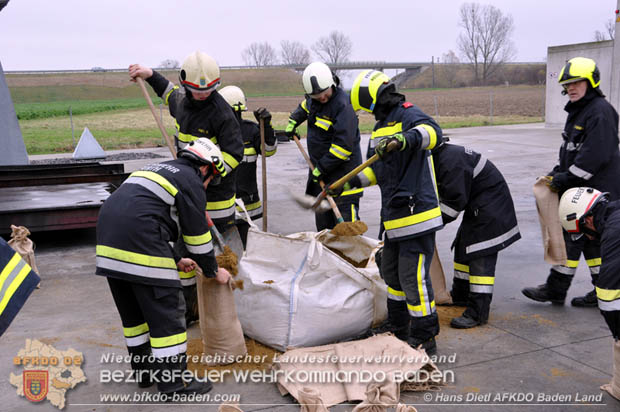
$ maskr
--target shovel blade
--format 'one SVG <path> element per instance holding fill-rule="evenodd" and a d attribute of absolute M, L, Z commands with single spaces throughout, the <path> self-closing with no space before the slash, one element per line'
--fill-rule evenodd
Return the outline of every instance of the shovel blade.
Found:
<path fill-rule="evenodd" d="M 328 201 L 324 199 L 324 200 L 319 203 L 317 207 L 313 207 L 316 201 L 315 197 L 308 195 L 301 195 L 294 193 L 290 191 L 291 196 L 299 206 L 305 209 L 311 209 L 317 212 L 324 212 L 330 210 L 331 208 Z"/>
<path fill-rule="evenodd" d="M 232 252 L 235 253 L 239 260 L 240 260 L 243 255 L 244 250 L 242 241 L 237 227 L 234 225 L 221 234 L 224 241 L 224 245 L 229 246 Z M 221 248 L 223 248 L 223 245 L 221 245 L 219 253 L 216 247 L 216 255 L 222 253 Z"/>

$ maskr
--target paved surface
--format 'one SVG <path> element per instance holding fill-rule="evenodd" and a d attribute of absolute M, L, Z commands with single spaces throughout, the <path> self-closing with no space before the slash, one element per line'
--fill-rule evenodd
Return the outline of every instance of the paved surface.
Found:
<path fill-rule="evenodd" d="M 554 164 L 561 139 L 559 129 L 546 129 L 539 124 L 447 130 L 454 143 L 463 144 L 483 153 L 499 167 L 508 181 L 515 201 L 522 239 L 499 255 L 497 279 L 489 324 L 472 330 L 458 331 L 446 326 L 456 309 L 440 309 L 442 329 L 437 341 L 440 355 L 456 355 L 456 362 L 439 364 L 441 369 L 453 371 L 456 380 L 438 392 L 402 394 L 400 401 L 415 404 L 418 411 L 437 410 L 500 410 L 509 411 L 620 410 L 620 403 L 606 394 L 589 405 L 581 401 L 586 396 L 602 396 L 598 386 L 609 381 L 612 373 L 612 338 L 598 310 L 539 304 L 527 300 L 520 292 L 521 288 L 543 283 L 549 269 L 543 260 L 540 234 L 531 187 L 536 177 L 547 172 Z M 26 338 L 40 339 L 62 351 L 70 347 L 83 352 L 86 360 L 84 368 L 88 380 L 67 393 L 67 411 L 150 410 L 170 410 L 168 406 L 122 405 L 100 405 L 99 395 L 103 393 L 134 393 L 136 385 L 104 384 L 99 381 L 100 370 L 108 367 L 100 362 L 102 354 L 112 352 L 124 355 L 125 350 L 120 321 L 104 279 L 94 275 L 94 230 L 64 232 L 35 235 L 37 260 L 42 278 L 41 288 L 35 292 L 1 340 L 0 410 L 30 411 L 34 406 L 28 401 L 15 395 L 15 388 L 8 383 L 9 371 L 19 373 L 21 369 L 12 365 L 12 358 L 24 344 Z M 293 143 L 280 144 L 277 155 L 268 161 L 269 192 L 268 205 L 269 231 L 283 234 L 314 229 L 313 215 L 297 207 L 290 198 L 289 190 L 302 193 L 305 185 L 305 163 Z M 241 394 L 242 408 L 247 411 L 263 410 L 294 411 L 299 409 L 290 396 L 281 397 L 274 384 L 254 384 L 229 382 L 217 385 L 212 393 Z M 376 236 L 378 232 L 379 188 L 367 189 L 361 205 L 362 219 L 370 225 L 369 236 Z M 450 284 L 452 259 L 449 248 L 458 225 L 454 223 L 437 234 L 438 249 Z M 590 290 L 590 277 L 582 261 L 567 300 Z M 466 402 L 476 396 L 492 404 L 506 394 L 524 397 L 530 402 L 504 398 L 504 406 L 485 406 Z M 540 396 L 552 396 L 565 395 L 562 405 L 542 404 Z M 127 162 L 126 170 L 135 170 L 152 159 Z M 215 410 L 215 407 L 175 406 L 174 410 Z M 190 337 L 199 337 L 198 326 L 190 327 Z M 330 409 L 337 411 L 351 410 L 352 406 L 340 405 Z M 48 402 L 37 410 L 52 410 Z M 165 154 L 167 149 L 145 149 Z M 129 365 L 117 365 L 122 370 Z"/>

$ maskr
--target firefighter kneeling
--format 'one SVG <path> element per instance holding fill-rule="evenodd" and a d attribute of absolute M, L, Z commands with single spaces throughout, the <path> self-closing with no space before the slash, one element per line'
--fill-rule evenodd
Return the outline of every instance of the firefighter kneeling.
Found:
<path fill-rule="evenodd" d="M 214 164 L 221 160 L 222 153 L 209 139 L 201 138 L 192 142 L 178 152 L 178 159 L 150 165 L 133 173 L 105 202 L 100 211 L 97 225 L 96 274 L 107 277 L 110 289 L 121 318 L 128 351 L 132 358 L 132 368 L 138 376 L 153 376 L 142 371 L 156 371 L 158 376 L 170 376 L 174 378 L 158 381 L 158 388 L 162 393 L 173 394 L 207 393 L 213 386 L 207 381 L 185 380 L 180 377 L 186 375 L 187 361 L 186 357 L 187 341 L 184 298 L 178 270 L 185 271 L 200 267 L 205 276 L 226 284 L 231 275 L 216 263 L 211 236 L 204 212 L 206 205 L 205 187 L 214 179 L 219 180 Z M 182 238 L 190 257 L 176 256 L 169 243 Z M 148 379 L 139 382 L 140 387 L 152 386 L 153 382 Z"/>

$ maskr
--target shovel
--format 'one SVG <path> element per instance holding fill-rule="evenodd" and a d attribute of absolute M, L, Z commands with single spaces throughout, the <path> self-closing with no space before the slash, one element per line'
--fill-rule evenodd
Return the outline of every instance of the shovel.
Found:
<path fill-rule="evenodd" d="M 243 254 L 243 246 L 240 235 L 236 226 L 232 226 L 222 234 L 219 231 L 214 224 L 207 212 L 205 212 L 208 225 L 215 238 L 214 250 L 216 255 L 220 255 L 224 254 L 224 247 L 228 246 L 235 255 L 240 259 Z"/>

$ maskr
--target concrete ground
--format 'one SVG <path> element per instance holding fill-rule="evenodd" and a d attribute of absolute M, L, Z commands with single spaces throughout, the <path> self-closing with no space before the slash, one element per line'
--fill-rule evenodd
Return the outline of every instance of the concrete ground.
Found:
<path fill-rule="evenodd" d="M 490 320 L 486 326 L 466 331 L 451 329 L 448 325 L 451 315 L 461 313 L 453 308 L 440 309 L 442 329 L 438 338 L 439 355 L 456 355 L 456 361 L 439 364 L 440 369 L 453 371 L 456 380 L 438 391 L 422 393 L 403 393 L 400 401 L 412 404 L 420 411 L 437 410 L 459 411 L 472 410 L 564 411 L 569 410 L 620 411 L 620 403 L 598 389 L 600 385 L 610 381 L 612 374 L 612 338 L 598 310 L 573 308 L 568 303 L 572 297 L 584 294 L 592 288 L 589 274 L 582 260 L 564 307 L 531 302 L 520 293 L 521 288 L 544 282 L 550 267 L 543 261 L 540 232 L 531 188 L 537 176 L 544 174 L 554 165 L 561 140 L 560 130 L 545 128 L 540 124 L 446 130 L 452 142 L 468 146 L 482 153 L 495 163 L 507 179 L 515 202 L 522 239 L 500 254 Z M 169 410 L 169 406 L 137 405 L 132 403 L 120 405 L 101 404 L 100 393 L 134 394 L 135 384 L 100 384 L 100 371 L 109 367 L 100 362 L 103 353 L 125 354 L 125 349 L 119 317 L 104 279 L 93 275 L 95 267 L 95 230 L 35 234 L 37 260 L 42 280 L 40 289 L 36 290 L 1 340 L 0 365 L 5 365 L 0 376 L 0 410 L 31 411 L 34 405 L 15 394 L 15 388 L 8 383 L 9 372 L 20 373 L 21 368 L 13 365 L 12 360 L 28 338 L 41 340 L 62 351 L 70 347 L 83 352 L 85 360 L 83 367 L 88 380 L 67 393 L 67 411 L 134 410 L 138 411 Z M 305 183 L 305 164 L 294 143 L 280 144 L 276 156 L 268 160 L 268 231 L 285 234 L 314 229 L 313 213 L 297 208 L 287 191 L 303 192 Z M 215 387 L 213 394 L 240 394 L 244 411 L 270 410 L 294 411 L 300 409 L 291 397 L 280 395 L 273 383 L 258 384 L 226 382 Z M 379 188 L 369 188 L 365 193 L 361 206 L 361 218 L 371 227 L 367 235 L 375 237 L 378 232 Z M 438 248 L 450 286 L 452 261 L 450 246 L 457 228 L 456 222 L 437 233 Z M 216 410 L 213 406 L 174 406 L 174 410 Z M 126 170 L 135 170 L 150 160 L 127 162 Z M 561 402 L 545 403 L 543 397 L 564 396 Z M 339 405 L 330 409 L 336 411 L 352 410 L 352 405 Z M 188 333 L 194 338 L 199 336 L 198 325 L 193 325 Z M 166 154 L 166 148 L 145 150 Z M 37 409 L 54 409 L 48 404 Z M 123 370 L 129 365 L 114 365 Z M 592 402 L 583 402 L 589 395 Z M 363 148 L 369 137 L 364 136 Z"/>

